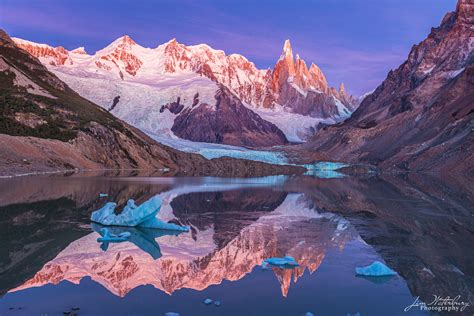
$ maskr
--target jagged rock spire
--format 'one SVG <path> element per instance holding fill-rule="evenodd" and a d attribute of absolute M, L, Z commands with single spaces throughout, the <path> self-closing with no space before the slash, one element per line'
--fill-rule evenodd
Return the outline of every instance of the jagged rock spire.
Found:
<path fill-rule="evenodd" d="M 342 81 L 339 88 L 339 92 L 341 93 L 345 93 L 345 87 L 343 82 Z"/>
<path fill-rule="evenodd" d="M 287 56 L 291 56 L 291 59 L 293 59 L 292 50 L 291 44 L 289 39 L 286 39 L 283 48 L 283 55 Z"/>

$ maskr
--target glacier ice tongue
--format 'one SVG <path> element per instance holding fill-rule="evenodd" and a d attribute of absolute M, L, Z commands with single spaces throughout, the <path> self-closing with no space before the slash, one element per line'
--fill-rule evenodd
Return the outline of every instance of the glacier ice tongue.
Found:
<path fill-rule="evenodd" d="M 391 269 L 384 264 L 379 261 L 374 261 L 373 263 L 368 266 L 362 267 L 356 267 L 355 271 L 357 275 L 368 276 L 391 276 L 396 275 L 396 272 Z"/>
<path fill-rule="evenodd" d="M 269 258 L 264 260 L 262 264 L 262 268 L 266 269 L 269 265 L 272 266 L 282 268 L 290 268 L 298 267 L 299 265 L 293 257 L 289 256 L 286 256 L 282 258 L 276 257 Z"/>
<path fill-rule="evenodd" d="M 134 200 L 129 199 L 121 214 L 115 214 L 116 203 L 110 202 L 106 203 L 106 205 L 100 209 L 92 213 L 91 218 L 92 221 L 106 226 L 121 226 L 150 228 L 179 231 L 189 231 L 189 227 L 164 222 L 156 218 L 156 215 L 160 210 L 162 202 L 160 196 L 155 196 L 138 206 L 135 204 Z"/>

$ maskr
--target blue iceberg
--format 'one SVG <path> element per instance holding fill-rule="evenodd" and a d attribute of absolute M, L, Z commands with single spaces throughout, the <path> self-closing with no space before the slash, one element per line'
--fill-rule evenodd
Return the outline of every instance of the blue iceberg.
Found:
<path fill-rule="evenodd" d="M 378 261 L 374 261 L 371 265 L 363 267 L 356 267 L 355 271 L 357 275 L 368 276 L 391 276 L 396 275 L 396 272 L 391 269 L 384 264 Z"/>
<path fill-rule="evenodd" d="M 314 316 L 314 314 L 310 312 L 308 312 L 304 315 L 307 316 Z"/>
<path fill-rule="evenodd" d="M 206 305 L 209 305 L 213 303 L 213 300 L 209 298 L 206 299 L 202 302 Z"/>
<path fill-rule="evenodd" d="M 158 238 L 169 235 L 174 236 L 184 233 L 180 231 L 165 230 L 161 230 L 145 228 L 139 227 L 141 226 L 133 227 L 110 226 L 106 228 L 111 232 L 109 233 L 119 236 L 126 232 L 131 234 L 129 238 L 125 240 L 134 244 L 139 248 L 147 253 L 155 260 L 162 256 L 160 247 L 156 240 Z M 91 228 L 95 231 L 102 235 L 101 230 L 106 227 L 96 223 L 91 223 Z M 101 246 L 101 250 L 107 251 L 110 242 L 103 242 Z"/>
<path fill-rule="evenodd" d="M 293 257 L 289 256 L 286 256 L 282 258 L 276 257 L 265 259 L 262 264 L 262 268 L 266 269 L 269 265 L 275 267 L 290 269 L 296 267 L 300 266 L 299 265 Z"/>
<path fill-rule="evenodd" d="M 161 199 L 157 196 L 156 196 L 138 206 L 135 203 L 131 198 L 120 214 L 116 214 L 115 210 L 118 204 L 111 202 L 106 203 L 104 207 L 92 213 L 91 218 L 92 221 L 106 226 L 120 226 L 149 228 L 178 231 L 189 231 L 189 227 L 185 226 L 181 226 L 171 223 L 164 222 L 156 218 L 156 215 L 159 211 L 161 207 Z"/>
<path fill-rule="evenodd" d="M 165 313 L 165 316 L 180 316 L 180 314 L 175 312 L 169 312 Z"/>
<path fill-rule="evenodd" d="M 214 305 L 218 307 L 221 306 L 221 301 L 217 300 L 214 302 Z"/>
<path fill-rule="evenodd" d="M 117 235 L 113 234 L 111 234 L 107 228 L 102 228 L 99 233 L 102 235 L 96 240 L 99 242 L 120 242 L 127 241 L 131 235 L 131 233 L 127 231 L 126 232 L 122 232 Z"/>

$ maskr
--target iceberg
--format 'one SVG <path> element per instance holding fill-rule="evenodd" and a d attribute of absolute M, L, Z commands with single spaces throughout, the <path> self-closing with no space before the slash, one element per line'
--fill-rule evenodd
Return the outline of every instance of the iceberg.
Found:
<path fill-rule="evenodd" d="M 272 266 L 282 268 L 290 269 L 296 267 L 300 266 L 299 265 L 293 257 L 289 256 L 286 256 L 282 258 L 276 257 L 265 259 L 262 264 L 262 268 L 266 269 L 269 265 Z"/>
<path fill-rule="evenodd" d="M 107 228 L 102 228 L 99 233 L 102 235 L 96 240 L 99 242 L 120 242 L 127 241 L 131 235 L 131 233 L 127 231 L 125 232 L 121 232 L 119 235 L 111 234 Z"/>
<path fill-rule="evenodd" d="M 132 243 L 142 250 L 147 253 L 155 260 L 162 256 L 160 248 L 156 240 L 158 238 L 169 235 L 174 236 L 178 235 L 182 233 L 181 231 L 163 230 L 145 228 L 139 227 L 141 226 L 133 227 L 110 226 L 106 228 L 111 232 L 109 233 L 119 236 L 125 232 L 129 232 L 131 234 L 127 241 Z M 102 235 L 101 231 L 105 227 L 96 223 L 91 223 L 91 228 L 95 231 Z M 107 251 L 109 242 L 104 242 L 101 246 L 101 250 Z"/>
<path fill-rule="evenodd" d="M 368 276 L 391 276 L 396 275 L 396 272 L 391 269 L 384 264 L 378 261 L 374 261 L 371 265 L 363 267 L 356 267 L 355 271 L 357 275 Z"/>
<path fill-rule="evenodd" d="M 115 211 L 117 204 L 113 202 L 106 203 L 104 207 L 92 213 L 91 218 L 92 221 L 106 226 L 117 226 L 138 227 L 160 229 L 164 230 L 183 231 L 181 232 L 189 231 L 189 227 L 164 222 L 155 217 L 159 211 L 162 203 L 160 197 L 156 196 L 138 206 L 136 205 L 134 200 L 130 199 L 120 214 L 116 214 Z"/>
<path fill-rule="evenodd" d="M 165 313 L 165 316 L 180 316 L 180 314 L 175 312 L 169 312 Z"/>
<path fill-rule="evenodd" d="M 213 303 L 213 300 L 209 298 L 206 299 L 202 302 L 206 305 L 209 305 Z"/>
<path fill-rule="evenodd" d="M 218 307 L 221 306 L 221 301 L 217 300 L 214 302 L 214 305 Z"/>
<path fill-rule="evenodd" d="M 307 316 L 314 316 L 314 314 L 310 312 L 308 312 L 304 315 Z"/>

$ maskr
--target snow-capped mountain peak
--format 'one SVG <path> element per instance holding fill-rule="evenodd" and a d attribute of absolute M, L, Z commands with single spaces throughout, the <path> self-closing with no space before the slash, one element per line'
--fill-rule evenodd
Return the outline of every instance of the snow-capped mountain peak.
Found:
<path fill-rule="evenodd" d="M 289 39 L 286 39 L 284 43 L 282 56 L 287 56 L 291 57 L 292 60 L 293 58 L 293 56 L 291 44 Z"/>
<path fill-rule="evenodd" d="M 21 48 L 27 51 L 32 55 L 36 57 L 44 64 L 54 66 L 69 65 L 73 63 L 69 56 L 69 52 L 62 46 L 54 47 L 46 44 L 42 44 L 38 43 L 17 38 L 12 38 L 16 45 Z"/>
<path fill-rule="evenodd" d="M 352 108 L 350 104 L 351 100 L 334 88 L 329 89 L 323 73 L 314 63 L 308 68 L 304 60 L 298 54 L 294 60 L 290 40 L 285 41 L 281 56 L 273 69 L 259 69 L 251 61 L 239 54 L 226 55 L 224 51 L 215 49 L 205 44 L 192 45 L 188 46 L 179 42 L 174 38 L 154 48 L 146 48 L 139 45 L 129 35 L 124 35 L 92 55 L 87 55 L 84 49 L 79 48 L 70 52 L 62 48 L 15 39 L 16 44 L 38 58 L 47 66 L 74 89 L 87 98 L 108 109 L 113 107 L 112 113 L 140 128 L 157 133 L 164 131 L 170 132 L 176 116 L 184 109 L 190 109 L 204 103 L 210 110 L 214 109 L 218 89 L 221 84 L 239 98 L 246 107 L 256 112 L 263 118 L 277 125 L 292 140 L 298 141 L 309 135 L 308 131 L 312 131 L 319 122 L 333 123 L 347 116 Z M 301 126 L 287 126 L 296 121 L 301 122 Z M 167 107 L 174 108 L 172 113 L 168 113 Z"/>
<path fill-rule="evenodd" d="M 72 53 L 77 54 L 88 55 L 84 47 L 79 47 L 75 49 L 69 52 Z"/>

